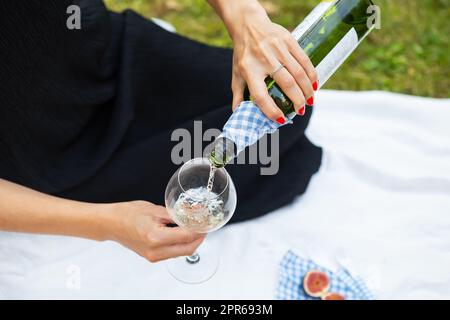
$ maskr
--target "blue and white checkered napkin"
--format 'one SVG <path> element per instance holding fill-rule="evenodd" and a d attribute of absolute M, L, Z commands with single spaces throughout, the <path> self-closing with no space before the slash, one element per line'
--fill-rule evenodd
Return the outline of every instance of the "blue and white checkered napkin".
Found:
<path fill-rule="evenodd" d="M 282 260 L 278 286 L 276 294 L 276 299 L 283 300 L 316 300 L 321 298 L 312 298 L 304 291 L 303 282 L 305 275 L 310 271 L 315 270 L 323 272 L 327 274 L 330 280 L 330 287 L 328 291 L 341 294 L 348 300 L 373 300 L 374 297 L 360 277 L 352 277 L 346 269 L 342 268 L 335 273 L 320 266 L 310 260 L 301 258 L 289 250 Z"/>
<path fill-rule="evenodd" d="M 237 153 L 239 153 L 247 147 L 255 143 L 265 134 L 274 133 L 281 125 L 267 118 L 261 111 L 257 105 L 250 101 L 243 101 L 233 113 L 225 125 L 219 138 L 222 137 L 232 140 L 235 144 L 237 149 Z M 287 119 L 286 124 L 292 122 L 291 120 Z"/>

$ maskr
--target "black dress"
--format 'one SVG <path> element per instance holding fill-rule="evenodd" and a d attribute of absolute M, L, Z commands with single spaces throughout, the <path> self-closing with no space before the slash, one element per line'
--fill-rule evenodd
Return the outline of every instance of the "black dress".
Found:
<path fill-rule="evenodd" d="M 185 128 L 193 132 L 194 120 L 202 120 L 203 130 L 210 128 L 221 128 L 230 115 L 232 50 L 212 47 L 169 32 L 129 10 L 121 14 L 109 13 L 100 0 L 1 0 L 0 6 L 0 177 L 57 196 L 91 202 L 113 202 L 140 199 L 162 204 L 166 184 L 177 167 L 171 160 L 171 150 L 177 142 L 170 139 L 175 128 Z M 237 187 L 239 203 L 233 222 L 240 221 L 261 215 L 288 203 L 304 192 L 311 177 L 319 169 L 322 150 L 314 145 L 303 135 L 311 114 L 310 108 L 304 117 L 297 117 L 293 125 L 282 128 L 280 134 L 280 170 L 276 176 L 260 176 L 260 165 L 231 165 L 227 167 Z M 81 7 L 81 30 L 70 30 L 66 27 L 67 7 L 73 3 Z"/>

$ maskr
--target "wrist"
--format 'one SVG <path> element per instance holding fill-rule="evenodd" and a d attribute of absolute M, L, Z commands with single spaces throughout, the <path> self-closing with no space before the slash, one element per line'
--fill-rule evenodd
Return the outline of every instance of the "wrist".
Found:
<path fill-rule="evenodd" d="M 116 241 L 121 232 L 121 228 L 123 225 L 123 214 L 127 212 L 126 208 L 126 202 L 122 203 L 95 204 L 96 207 L 94 216 L 96 221 L 95 226 L 95 232 L 97 240 L 102 241 L 109 240 Z"/>
<path fill-rule="evenodd" d="M 233 41 L 238 40 L 241 34 L 243 29 L 249 20 L 260 19 L 269 19 L 265 10 L 257 0 L 209 0 L 209 2 L 219 15 L 223 21 L 227 29 L 229 34 Z"/>

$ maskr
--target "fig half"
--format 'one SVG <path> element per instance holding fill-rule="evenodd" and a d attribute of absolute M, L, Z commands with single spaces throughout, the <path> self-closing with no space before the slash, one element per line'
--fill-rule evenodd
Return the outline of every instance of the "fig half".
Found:
<path fill-rule="evenodd" d="M 305 276 L 303 282 L 303 286 L 306 293 L 312 297 L 320 298 L 326 294 L 328 290 L 330 285 L 330 281 L 326 273 L 319 271 L 312 270 L 308 272 Z"/>
<path fill-rule="evenodd" d="M 340 294 L 336 293 L 328 293 L 322 296 L 322 300 L 346 300 L 344 296 Z"/>

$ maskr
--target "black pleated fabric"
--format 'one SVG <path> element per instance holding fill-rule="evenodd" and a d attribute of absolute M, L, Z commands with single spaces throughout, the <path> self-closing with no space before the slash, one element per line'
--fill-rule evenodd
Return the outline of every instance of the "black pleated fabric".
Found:
<path fill-rule="evenodd" d="M 222 127 L 231 113 L 231 80 L 232 50 L 212 47 L 169 32 L 129 10 L 121 14 L 109 13 L 100 0 L 6 0 L 0 2 L 0 177 L 48 193 L 72 199 L 95 202 L 113 202 L 141 199 L 163 205 L 165 186 L 177 167 L 171 160 L 171 151 L 176 142 L 170 140 L 173 129 L 184 128 L 194 133 L 194 121 L 201 119 L 203 130 Z M 272 176 L 260 176 L 260 165 L 231 165 L 227 167 L 235 183 L 238 193 L 238 206 L 233 222 L 249 219 L 266 213 L 288 203 L 305 191 L 312 175 L 319 169 L 322 150 L 314 145 L 303 135 L 312 113 L 309 109 L 304 117 L 296 119 L 294 124 L 280 129 L 280 147 L 281 157 L 279 174 Z M 66 25 L 66 9 L 71 3 L 81 6 L 82 30 L 67 30 Z"/>

